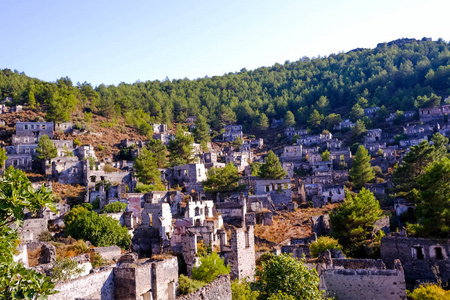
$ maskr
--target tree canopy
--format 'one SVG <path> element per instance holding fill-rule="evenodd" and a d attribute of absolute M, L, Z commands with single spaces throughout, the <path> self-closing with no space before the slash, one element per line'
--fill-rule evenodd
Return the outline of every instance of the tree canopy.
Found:
<path fill-rule="evenodd" d="M 363 187 L 356 196 L 352 196 L 348 193 L 344 202 L 334 213 L 330 215 L 330 221 L 332 229 L 332 235 L 339 240 L 339 243 L 344 246 L 346 253 L 354 257 L 363 256 L 363 249 L 365 241 L 370 237 L 372 225 L 381 217 L 382 213 L 379 203 L 371 192 Z"/>
<path fill-rule="evenodd" d="M 213 193 L 228 192 L 234 191 L 240 188 L 239 182 L 240 178 L 238 170 L 234 164 L 230 162 L 223 168 L 216 168 L 214 167 L 208 170 L 207 175 L 207 179 L 202 184 L 204 188 L 205 192 Z"/>
<path fill-rule="evenodd" d="M 181 125 L 182 124 L 178 124 L 176 130 L 175 138 L 169 142 L 168 149 L 170 153 L 169 156 L 170 165 L 175 166 L 193 163 L 195 159 L 193 154 L 194 148 L 193 144 L 194 140 L 193 136 L 188 133 L 187 134 Z"/>
<path fill-rule="evenodd" d="M 276 155 L 272 150 L 270 150 L 267 157 L 265 159 L 265 163 L 260 166 L 260 168 L 258 176 L 261 177 L 265 179 L 283 179 L 287 174 L 285 170 L 283 168 L 279 160 L 279 159 Z"/>
<path fill-rule="evenodd" d="M 372 167 L 370 163 L 371 156 L 368 154 L 368 150 L 365 149 L 364 146 L 360 145 L 353 160 L 352 167 L 349 172 L 351 179 L 357 189 L 361 188 L 368 182 L 374 179 L 375 175 Z"/>
<path fill-rule="evenodd" d="M 43 160 L 48 160 L 56 157 L 57 155 L 57 149 L 53 143 L 47 135 L 43 135 L 39 140 L 38 142 L 38 146 L 36 149 L 38 159 Z"/>
<path fill-rule="evenodd" d="M 310 270 L 304 263 L 302 260 L 298 260 L 287 254 L 282 254 L 280 255 L 274 256 L 268 261 L 262 263 L 262 269 L 256 269 L 256 280 L 255 284 L 260 293 L 258 299 L 272 299 L 271 296 L 283 293 L 290 299 L 300 300 L 305 299 L 317 300 L 322 299 L 322 292 L 318 290 L 319 278 L 315 269 Z M 286 299 L 284 298 L 274 298 L 277 299 Z"/>

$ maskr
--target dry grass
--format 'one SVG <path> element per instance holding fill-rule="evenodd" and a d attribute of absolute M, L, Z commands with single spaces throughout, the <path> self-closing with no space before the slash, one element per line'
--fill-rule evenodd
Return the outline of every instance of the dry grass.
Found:
<path fill-rule="evenodd" d="M 55 196 L 60 198 L 64 201 L 69 204 L 76 204 L 84 202 L 84 200 L 86 189 L 85 187 L 80 185 L 76 185 L 64 184 L 56 182 L 52 182 L 52 189 L 53 193 Z"/>
<path fill-rule="evenodd" d="M 274 216 L 274 220 L 273 225 L 269 226 L 255 225 L 255 235 L 276 243 L 280 243 L 292 237 L 303 238 L 311 235 L 311 224 L 310 217 L 321 215 L 336 208 L 339 204 L 329 204 L 321 208 L 316 208 L 298 209 L 294 212 L 282 212 L 280 215 Z"/>

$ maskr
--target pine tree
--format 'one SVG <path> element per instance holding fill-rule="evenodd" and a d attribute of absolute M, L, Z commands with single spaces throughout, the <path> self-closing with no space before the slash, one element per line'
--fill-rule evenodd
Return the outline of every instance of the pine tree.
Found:
<path fill-rule="evenodd" d="M 330 159 L 330 152 L 327 150 L 325 150 L 321 155 L 321 160 L 324 161 L 329 161 Z"/>
<path fill-rule="evenodd" d="M 175 138 L 169 142 L 168 149 L 170 153 L 169 156 L 170 165 L 173 166 L 188 164 L 193 163 L 195 159 L 193 154 L 194 149 L 193 142 L 194 144 L 194 139 L 190 134 L 186 134 L 180 123 L 179 125 L 178 123 L 176 131 Z"/>
<path fill-rule="evenodd" d="M 265 162 L 260 168 L 259 176 L 265 179 L 283 179 L 287 174 L 285 170 L 283 168 L 279 160 L 279 159 L 272 150 L 270 151 L 269 151 L 268 155 L 265 160 Z"/>
<path fill-rule="evenodd" d="M 269 120 L 267 116 L 263 113 L 261 113 L 261 115 L 259 117 L 258 124 L 257 126 L 259 130 L 267 130 L 269 127 Z"/>
<path fill-rule="evenodd" d="M 157 169 L 158 165 L 157 164 L 157 160 L 154 153 L 143 147 L 139 154 L 135 159 L 134 165 L 135 173 L 141 182 L 145 184 L 153 184 L 159 187 L 159 188 L 163 188 L 160 177 L 161 175 L 160 171 Z"/>
<path fill-rule="evenodd" d="M 294 114 L 290 111 L 288 110 L 285 115 L 284 120 L 284 124 L 286 127 L 290 126 L 294 126 L 296 124 Z"/>
<path fill-rule="evenodd" d="M 316 128 L 320 127 L 321 123 L 324 118 L 325 117 L 316 110 L 314 110 L 310 115 L 308 121 L 308 125 L 312 128 Z"/>
<path fill-rule="evenodd" d="M 210 136 L 209 132 L 210 128 L 206 121 L 206 118 L 201 115 L 198 115 L 195 122 L 195 128 L 194 133 L 195 141 L 198 143 L 206 142 L 206 143 L 210 141 Z"/>
<path fill-rule="evenodd" d="M 352 120 L 353 122 L 357 122 L 356 121 L 364 116 L 364 110 L 359 104 L 355 104 L 352 108 L 350 112 L 350 120 Z"/>
<path fill-rule="evenodd" d="M 351 132 L 351 136 L 353 143 L 360 141 L 363 136 L 367 131 L 365 124 L 360 118 L 356 123 L 355 126 L 352 127 Z"/>
<path fill-rule="evenodd" d="M 28 97 L 28 103 L 30 107 L 31 108 L 35 108 L 36 102 L 35 98 L 34 93 L 33 91 L 30 91 Z"/>
<path fill-rule="evenodd" d="M 367 182 L 371 181 L 375 177 L 373 169 L 370 163 L 371 157 L 368 153 L 368 150 L 365 149 L 364 146 L 360 145 L 356 153 L 353 163 L 352 167 L 349 172 L 351 179 L 354 184 L 356 189 L 361 189 Z"/>
<path fill-rule="evenodd" d="M 44 135 L 39 139 L 38 146 L 36 149 L 37 154 L 38 152 L 37 158 L 41 160 L 48 160 L 56 157 L 57 155 L 57 149 L 53 143 L 47 135 Z"/>

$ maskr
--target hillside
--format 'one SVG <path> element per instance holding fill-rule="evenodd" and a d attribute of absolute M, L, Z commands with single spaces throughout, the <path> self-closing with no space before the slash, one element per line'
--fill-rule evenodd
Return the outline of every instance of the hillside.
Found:
<path fill-rule="evenodd" d="M 405 39 L 379 44 L 375 49 L 357 49 L 347 52 L 312 59 L 305 57 L 297 61 L 260 68 L 250 71 L 243 69 L 239 72 L 193 80 L 154 81 L 138 82 L 132 84 L 122 83 L 117 86 L 100 85 L 94 88 L 87 83 L 74 85 L 68 77 L 50 83 L 27 77 L 25 74 L 5 69 L 0 72 L 0 97 L 10 97 L 13 104 L 40 104 L 47 108 L 46 119 L 57 121 L 69 120 L 75 111 L 93 113 L 112 120 L 124 118 L 126 124 L 135 128 L 144 135 L 150 132 L 146 122 L 185 122 L 186 118 L 192 115 L 205 117 L 212 128 L 218 131 L 224 124 L 235 123 L 242 124 L 247 133 L 263 131 L 271 120 L 285 117 L 288 111 L 293 112 L 297 126 L 313 126 L 310 122 L 311 115 L 316 109 L 322 117 L 321 128 L 325 127 L 326 115 L 337 113 L 346 118 L 355 102 L 364 107 L 385 106 L 388 112 L 413 109 L 418 105 L 416 97 L 432 95 L 446 96 L 450 85 L 448 78 L 450 74 L 450 45 L 443 40 L 433 41 L 425 38 L 421 40 Z"/>

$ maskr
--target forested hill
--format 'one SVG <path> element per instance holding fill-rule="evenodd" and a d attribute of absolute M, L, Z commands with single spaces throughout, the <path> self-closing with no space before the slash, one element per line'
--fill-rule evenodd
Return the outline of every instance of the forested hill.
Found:
<path fill-rule="evenodd" d="M 239 72 L 193 80 L 151 81 L 130 84 L 122 83 L 117 86 L 101 85 L 93 89 L 88 83 L 73 85 L 69 78 L 63 78 L 51 83 L 28 77 L 24 74 L 5 69 L 0 72 L 0 96 L 13 98 L 13 103 L 24 103 L 47 108 L 47 119 L 59 121 L 69 120 L 74 110 L 81 109 L 112 118 L 122 116 L 131 124 L 145 131 L 147 122 L 184 122 L 189 115 L 203 115 L 215 129 L 225 124 L 237 122 L 244 125 L 247 130 L 257 127 L 264 128 L 268 120 L 283 118 L 288 111 L 292 112 L 298 125 L 305 124 L 314 110 L 325 116 L 331 113 L 340 113 L 345 118 L 356 102 L 361 106 L 384 106 L 390 111 L 414 109 L 418 104 L 417 97 L 435 94 L 442 96 L 449 94 L 450 82 L 450 44 L 442 40 L 434 41 L 425 38 L 421 40 L 402 39 L 388 43 L 379 43 L 375 49 L 356 49 L 348 52 L 311 59 L 306 57 L 294 62 L 287 62 L 250 71 L 243 69 Z"/>

